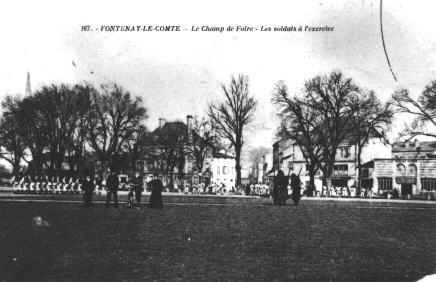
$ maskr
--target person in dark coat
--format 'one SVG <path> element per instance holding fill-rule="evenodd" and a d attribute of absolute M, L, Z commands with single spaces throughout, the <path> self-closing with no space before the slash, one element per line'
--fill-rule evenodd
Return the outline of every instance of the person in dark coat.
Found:
<path fill-rule="evenodd" d="M 294 201 L 294 205 L 297 206 L 300 200 L 301 196 L 301 183 L 300 179 L 297 175 L 293 173 L 291 176 L 291 180 L 292 196 L 292 200 Z"/>
<path fill-rule="evenodd" d="M 82 184 L 82 188 L 84 192 L 83 197 L 85 206 L 86 205 L 91 205 L 92 203 L 92 195 L 95 188 L 93 178 L 92 180 L 91 176 L 87 175 L 84 179 Z"/>
<path fill-rule="evenodd" d="M 288 183 L 288 179 L 284 174 L 282 170 L 279 170 L 277 174 L 274 179 L 273 194 L 272 193 L 274 204 L 277 205 L 284 205 L 288 197 L 287 189 Z"/>
<path fill-rule="evenodd" d="M 110 201 L 112 193 L 113 194 L 114 202 L 114 207 L 117 208 L 118 208 L 118 203 L 117 194 L 119 186 L 119 182 L 118 177 L 114 172 L 110 172 L 110 173 L 106 181 L 107 194 L 106 203 L 106 207 L 109 207 L 110 205 Z"/>
<path fill-rule="evenodd" d="M 152 189 L 150 198 L 149 203 L 149 208 L 159 208 L 159 209 L 163 208 L 162 194 L 161 193 L 163 189 L 163 185 L 160 179 L 155 179 L 148 182 L 148 186 Z"/>

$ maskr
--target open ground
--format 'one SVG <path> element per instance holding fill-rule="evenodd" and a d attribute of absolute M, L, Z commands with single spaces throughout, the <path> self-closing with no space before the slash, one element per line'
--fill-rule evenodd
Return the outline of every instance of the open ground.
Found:
<path fill-rule="evenodd" d="M 42 202 L 30 197 L 3 198 L 0 202 L 0 280 L 184 280 L 285 280 L 320 281 L 413 281 L 436 272 L 436 204 L 351 201 L 329 201 L 303 200 L 300 206 L 274 207 L 269 199 L 213 197 L 164 197 L 166 204 L 163 210 L 143 209 L 128 209 L 121 205 L 119 209 L 107 208 L 99 202 L 90 207 L 83 207 L 81 203 L 75 202 L 79 197 L 71 196 L 71 202 L 64 195 L 65 202 Z"/>

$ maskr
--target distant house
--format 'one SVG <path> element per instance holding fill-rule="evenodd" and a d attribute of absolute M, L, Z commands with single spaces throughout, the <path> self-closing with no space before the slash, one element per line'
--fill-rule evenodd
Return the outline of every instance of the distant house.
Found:
<path fill-rule="evenodd" d="M 287 175 L 294 173 L 299 175 L 304 187 L 308 188 L 309 182 L 309 173 L 306 161 L 300 147 L 295 141 L 287 139 L 282 139 L 273 144 L 272 168 L 268 171 L 268 175 L 270 182 L 280 169 Z M 357 172 L 357 147 L 353 138 L 348 138 L 341 143 L 338 147 L 336 154 L 333 174 L 331 179 L 333 186 L 348 187 L 356 186 Z M 361 158 L 363 163 L 370 161 L 377 157 L 390 157 L 391 146 L 382 142 L 378 137 L 370 138 L 368 143 L 364 146 Z M 321 171 L 318 171 L 315 177 L 315 185 L 318 190 L 322 187 L 324 178 Z M 372 187 L 372 182 L 366 181 L 364 186 Z"/>
<path fill-rule="evenodd" d="M 214 153 L 213 158 L 211 164 L 211 169 L 212 175 L 211 182 L 221 186 L 221 184 L 224 184 L 226 188 L 231 189 L 232 187 L 235 188 L 236 184 L 235 185 L 236 179 L 236 172 L 235 168 L 236 164 L 236 161 L 234 156 L 223 153 Z"/>
<path fill-rule="evenodd" d="M 396 189 L 400 195 L 408 195 L 417 194 L 436 193 L 436 142 L 420 142 L 417 140 L 405 142 L 397 142 L 392 145 L 392 156 L 387 158 L 379 157 L 374 159 L 373 163 L 367 163 L 364 169 L 366 169 L 364 175 L 373 181 L 373 190 L 381 194 Z"/>
<path fill-rule="evenodd" d="M 159 121 L 159 127 L 157 128 L 146 137 L 144 148 L 145 159 L 144 166 L 144 173 L 146 181 L 156 178 L 161 179 L 165 187 L 172 189 L 176 189 L 186 184 L 192 185 L 201 182 L 210 183 L 210 171 L 209 167 L 212 159 L 212 151 L 206 153 L 204 160 L 203 171 L 198 171 L 195 158 L 192 153 L 195 146 L 199 147 L 204 140 L 198 133 L 193 130 L 193 117 L 188 115 L 185 123 L 181 121 L 167 122 L 161 118 Z"/>

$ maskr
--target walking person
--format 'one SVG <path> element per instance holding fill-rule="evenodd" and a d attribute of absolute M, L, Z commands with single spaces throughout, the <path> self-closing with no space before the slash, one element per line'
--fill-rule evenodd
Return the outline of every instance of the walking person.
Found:
<path fill-rule="evenodd" d="M 84 192 L 83 197 L 85 206 L 88 206 L 92 204 L 92 195 L 95 188 L 93 179 L 92 179 L 90 175 L 87 175 L 83 181 L 82 186 L 83 184 L 82 188 Z"/>
<path fill-rule="evenodd" d="M 297 206 L 300 200 L 301 196 L 301 185 L 299 176 L 293 173 L 291 176 L 291 180 L 292 196 L 292 200 L 294 201 L 294 205 Z"/>
<path fill-rule="evenodd" d="M 117 208 L 118 208 L 118 203 L 117 194 L 119 186 L 119 182 L 118 177 L 114 172 L 109 170 L 109 176 L 107 177 L 106 184 L 107 194 L 106 203 L 106 207 L 109 207 L 110 205 L 111 196 L 113 193 L 114 207 Z"/>

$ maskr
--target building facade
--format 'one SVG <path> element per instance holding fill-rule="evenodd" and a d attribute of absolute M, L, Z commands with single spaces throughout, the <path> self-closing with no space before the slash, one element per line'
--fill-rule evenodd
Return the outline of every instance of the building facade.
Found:
<path fill-rule="evenodd" d="M 234 190 L 236 181 L 236 169 L 235 171 L 236 162 L 235 157 L 228 154 L 222 153 L 215 153 L 212 160 L 210 169 L 211 173 L 211 183 L 220 186 L 224 185 L 227 189 Z"/>
<path fill-rule="evenodd" d="M 291 140 L 279 140 L 273 144 L 272 163 L 272 169 L 268 171 L 267 176 L 271 182 L 278 170 L 282 170 L 287 175 L 294 173 L 300 176 L 301 181 L 304 188 L 308 188 L 310 179 L 307 163 L 304 157 L 301 149 L 298 144 Z M 347 187 L 355 187 L 357 179 L 357 169 L 358 165 L 357 154 L 357 146 L 350 141 L 346 140 L 340 144 L 336 152 L 335 162 L 332 177 L 332 186 Z M 373 160 L 376 156 L 380 158 L 384 157 L 389 159 L 390 155 L 390 145 L 384 143 L 378 138 L 372 138 L 362 150 L 361 159 L 363 163 Z M 320 190 L 323 184 L 324 177 L 319 169 L 315 176 L 315 186 L 317 190 Z M 268 168 L 268 163 L 263 164 Z"/>
<path fill-rule="evenodd" d="M 156 178 L 161 180 L 164 186 L 170 189 L 178 189 L 188 184 L 191 186 L 203 182 L 210 183 L 210 174 L 208 169 L 212 160 L 212 151 L 207 151 L 203 160 L 203 171 L 199 171 L 196 164 L 196 159 L 193 155 L 194 147 L 204 140 L 193 129 L 193 117 L 188 115 L 186 119 L 186 123 L 179 121 L 167 122 L 163 119 L 159 119 L 159 127 L 149 134 L 145 142 L 144 149 L 145 158 L 143 171 L 146 182 Z"/>
<path fill-rule="evenodd" d="M 368 166 L 366 173 L 369 179 L 373 179 L 373 190 L 380 194 L 392 192 L 395 188 L 399 194 L 404 196 L 422 194 L 428 193 L 436 191 L 436 142 L 420 142 L 416 140 L 409 142 L 398 142 L 393 144 L 392 149 L 392 154 L 391 158 L 375 158 L 373 164 Z"/>

